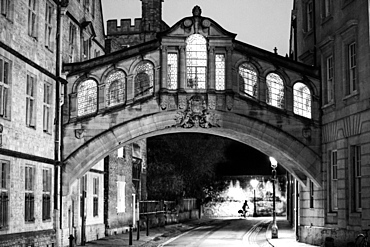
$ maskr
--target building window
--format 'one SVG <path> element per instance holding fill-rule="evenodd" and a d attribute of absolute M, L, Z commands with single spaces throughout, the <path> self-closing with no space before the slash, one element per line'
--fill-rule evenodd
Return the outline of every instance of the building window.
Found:
<path fill-rule="evenodd" d="M 52 37 L 51 39 L 52 33 L 52 17 L 54 12 L 54 8 L 52 4 L 51 3 L 47 1 L 46 3 L 45 20 L 45 46 L 51 50 L 52 48 Z"/>
<path fill-rule="evenodd" d="M 37 10 L 37 5 L 36 0 L 28 0 L 28 35 L 35 38 L 37 37 Z"/>
<path fill-rule="evenodd" d="M 330 16 L 331 14 L 331 0 L 323 0 L 322 3 L 322 18 L 325 18 Z"/>
<path fill-rule="evenodd" d="M 26 92 L 26 125 L 29 127 L 35 128 L 36 126 L 36 105 L 35 101 L 36 97 L 36 80 L 34 76 L 29 74 L 27 75 Z"/>
<path fill-rule="evenodd" d="M 270 105 L 280 108 L 284 108 L 284 86 L 282 78 L 277 74 L 275 73 L 271 73 L 267 75 L 266 80 L 266 87 L 267 85 L 266 94 L 266 102 Z"/>
<path fill-rule="evenodd" d="M 75 55 L 76 43 L 76 33 L 77 35 L 76 26 L 74 24 L 70 23 L 69 30 L 69 61 L 70 63 L 74 62 Z"/>
<path fill-rule="evenodd" d="M 310 206 L 310 208 L 314 208 L 314 183 L 311 181 L 309 181 L 310 185 L 309 188 L 310 192 L 309 190 L 310 196 L 309 200 Z"/>
<path fill-rule="evenodd" d="M 5 17 L 9 19 L 12 19 L 13 11 L 13 1 L 9 0 L 0 0 L 0 13 Z"/>
<path fill-rule="evenodd" d="M 311 94 L 309 88 L 304 84 L 299 82 L 294 84 L 293 89 L 294 104 L 293 109 L 294 113 L 303 116 L 307 118 L 311 118 Z"/>
<path fill-rule="evenodd" d="M 35 218 L 34 217 L 34 203 L 35 205 L 34 198 L 34 190 L 35 172 L 35 168 L 32 166 L 26 165 L 25 168 L 25 221 L 28 222 L 34 222 Z"/>
<path fill-rule="evenodd" d="M 173 89 L 173 90 L 177 89 L 177 87 L 178 81 L 177 83 L 178 75 L 178 57 L 177 53 L 168 53 L 167 58 L 168 63 L 167 76 L 167 85 L 168 89 Z"/>
<path fill-rule="evenodd" d="M 338 210 L 338 175 L 337 154 L 337 150 L 332 150 L 334 151 L 329 151 L 329 166 L 328 170 L 329 174 L 329 184 L 328 182 L 329 188 L 329 192 L 328 190 L 329 198 L 330 210 L 333 212 Z"/>
<path fill-rule="evenodd" d="M 244 93 L 249 96 L 257 97 L 257 73 L 256 69 L 249 64 L 245 63 L 243 63 L 243 64 L 239 66 L 239 79 L 240 91 Z"/>
<path fill-rule="evenodd" d="M 206 77 L 207 65 L 207 41 L 202 35 L 198 34 L 193 34 L 187 38 L 186 43 L 186 55 L 187 77 L 187 87 L 193 89 L 206 89 L 206 81 L 207 75 Z"/>
<path fill-rule="evenodd" d="M 9 163 L 8 161 L 0 160 L 0 230 L 5 228 L 8 227 L 9 218 L 9 186 L 10 178 L 9 167 Z"/>
<path fill-rule="evenodd" d="M 356 81 L 357 83 L 357 78 L 356 59 L 356 43 L 350 43 L 352 44 L 348 45 L 348 75 L 347 94 L 348 95 L 356 91 L 357 90 Z"/>
<path fill-rule="evenodd" d="M 152 93 L 153 91 L 153 65 L 148 62 L 144 62 L 139 65 L 138 65 L 136 69 L 135 84 L 135 97 L 141 97 Z"/>
<path fill-rule="evenodd" d="M 361 169 L 361 147 L 356 145 L 354 145 L 349 148 L 351 148 L 350 152 L 351 158 L 351 166 L 353 173 L 353 178 L 352 187 L 354 202 L 354 210 L 357 212 L 361 211 L 362 207 L 362 200 L 361 202 L 362 196 L 362 191 L 361 182 L 362 178 Z"/>
<path fill-rule="evenodd" d="M 81 116 L 93 113 L 97 111 L 97 82 L 92 79 L 88 79 L 84 81 L 83 81 L 78 85 L 77 90 L 77 116 Z"/>
<path fill-rule="evenodd" d="M 83 42 L 83 48 L 82 53 L 83 59 L 84 61 L 89 59 L 90 57 L 90 39 L 84 39 Z"/>
<path fill-rule="evenodd" d="M 215 57 L 215 62 L 216 82 L 216 90 L 225 90 L 225 55 L 223 54 L 216 54 Z"/>
<path fill-rule="evenodd" d="M 99 190 L 99 179 L 100 178 L 97 177 L 93 178 L 93 217 L 98 216 L 98 204 L 99 192 L 98 194 Z"/>
<path fill-rule="evenodd" d="M 9 119 L 10 117 L 10 94 L 9 96 L 10 90 L 10 83 L 9 79 L 10 71 L 10 67 L 9 62 L 0 57 L 0 117 L 4 118 L 5 119 Z"/>
<path fill-rule="evenodd" d="M 313 1 L 311 0 L 306 3 L 306 30 L 307 32 L 312 30 L 313 28 L 313 10 L 314 12 L 313 7 Z"/>
<path fill-rule="evenodd" d="M 45 220 L 50 220 L 51 218 L 51 169 L 49 168 L 43 168 L 43 185 L 42 212 L 42 219 Z"/>
<path fill-rule="evenodd" d="M 334 57 L 330 56 L 326 59 L 326 92 L 325 94 L 326 98 L 325 103 L 330 103 L 334 100 L 333 95 L 334 97 L 334 69 L 333 58 Z"/>
<path fill-rule="evenodd" d="M 106 100 L 107 106 L 115 106 L 113 105 L 121 104 L 125 102 L 126 76 L 123 71 L 115 71 L 108 76 L 106 83 Z"/>
<path fill-rule="evenodd" d="M 51 127 L 52 117 L 51 113 L 52 91 L 52 87 L 50 83 L 46 82 L 44 82 L 44 88 L 43 107 L 43 131 L 49 133 L 51 133 Z"/>
<path fill-rule="evenodd" d="M 124 213 L 125 211 L 125 200 L 126 196 L 125 189 L 126 182 L 122 181 L 118 181 L 117 184 L 117 213 Z"/>

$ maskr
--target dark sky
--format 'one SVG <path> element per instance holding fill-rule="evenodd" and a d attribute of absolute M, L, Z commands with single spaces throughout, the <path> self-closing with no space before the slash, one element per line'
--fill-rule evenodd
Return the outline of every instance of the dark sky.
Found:
<path fill-rule="evenodd" d="M 212 138 L 216 142 L 222 142 L 223 146 L 222 150 L 210 150 L 210 152 L 222 152 L 224 157 L 224 161 L 219 164 L 217 170 L 219 174 L 224 176 L 245 175 L 271 175 L 271 168 L 270 164 L 269 157 L 257 150 L 251 147 L 239 142 L 221 137 L 209 135 L 201 134 L 185 134 L 177 134 L 165 135 L 156 137 L 148 138 L 148 150 L 155 148 L 159 148 L 156 140 L 163 138 L 169 138 L 166 140 L 176 141 L 177 138 L 190 138 L 192 141 L 195 138 L 205 139 L 203 138 Z M 278 164 L 278 168 L 277 172 L 282 175 L 285 174 L 285 170 L 280 166 Z"/>

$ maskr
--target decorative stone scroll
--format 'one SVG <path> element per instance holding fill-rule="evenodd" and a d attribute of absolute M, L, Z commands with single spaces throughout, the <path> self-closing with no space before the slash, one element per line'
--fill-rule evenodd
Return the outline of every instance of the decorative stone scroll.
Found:
<path fill-rule="evenodd" d="M 206 102 L 203 97 L 199 95 L 195 95 L 190 98 L 187 102 L 186 109 L 183 111 L 178 111 L 175 117 L 176 124 L 168 127 L 175 127 L 190 128 L 194 127 L 196 128 L 200 127 L 203 128 L 220 127 L 218 120 L 214 113 L 210 111 L 207 107 Z"/>
<path fill-rule="evenodd" d="M 75 136 L 78 140 L 79 139 L 83 138 L 86 131 L 85 129 L 75 129 Z"/>

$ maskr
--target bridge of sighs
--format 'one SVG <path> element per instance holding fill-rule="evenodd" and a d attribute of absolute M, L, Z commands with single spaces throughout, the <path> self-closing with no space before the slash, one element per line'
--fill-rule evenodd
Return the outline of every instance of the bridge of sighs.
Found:
<path fill-rule="evenodd" d="M 227 137 L 254 147 L 267 155 L 272 156 L 302 183 L 308 178 L 319 186 L 320 160 L 320 107 L 319 72 L 314 68 L 293 61 L 288 58 L 261 49 L 236 40 L 236 35 L 227 31 L 211 19 L 196 13 L 189 17 L 185 17 L 165 32 L 158 33 L 156 39 L 80 63 L 64 65 L 64 70 L 68 83 L 65 87 L 63 117 L 63 194 L 67 195 L 71 184 L 111 151 L 133 141 L 152 136 L 180 132 L 197 132 Z"/>

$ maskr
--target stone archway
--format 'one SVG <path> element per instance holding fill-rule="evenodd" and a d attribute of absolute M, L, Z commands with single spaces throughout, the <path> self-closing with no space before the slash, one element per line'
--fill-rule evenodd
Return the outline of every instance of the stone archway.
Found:
<path fill-rule="evenodd" d="M 313 181 L 316 185 L 321 186 L 319 178 L 320 156 L 313 150 L 309 146 L 305 145 L 293 136 L 272 125 L 270 125 L 257 119 L 228 112 L 216 111 L 214 113 L 218 120 L 218 127 L 204 128 L 198 127 L 188 128 L 176 127 L 175 119 L 176 115 L 176 111 L 166 111 L 143 116 L 115 126 L 105 131 L 91 139 L 75 151 L 64 160 L 63 179 L 63 195 L 67 195 L 71 184 L 94 165 L 98 161 L 103 158 L 109 153 L 119 147 L 136 140 L 152 136 L 172 133 L 187 132 L 195 132 L 216 135 L 232 139 L 253 147 L 269 156 L 275 157 L 278 162 L 304 185 L 304 181 L 308 178 Z"/>

